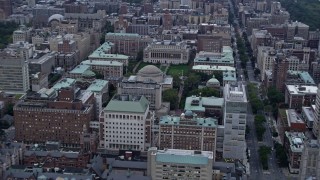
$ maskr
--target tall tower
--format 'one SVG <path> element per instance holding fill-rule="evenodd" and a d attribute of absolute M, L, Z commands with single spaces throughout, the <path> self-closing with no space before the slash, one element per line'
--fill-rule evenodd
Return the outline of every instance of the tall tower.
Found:
<path fill-rule="evenodd" d="M 5 19 L 12 14 L 12 4 L 11 0 L 0 0 L 0 20 L 4 20 Z"/>
<path fill-rule="evenodd" d="M 320 134 L 319 132 L 320 128 L 320 85 L 319 83 L 318 87 L 316 99 L 316 104 L 315 102 L 316 107 L 315 110 L 315 114 L 313 126 L 313 130 L 312 128 L 314 134 L 318 139 L 319 142 L 320 140 L 320 136 L 319 138 Z"/>
<path fill-rule="evenodd" d="M 241 83 L 237 84 L 226 84 L 224 88 L 224 97 L 225 101 L 224 116 L 224 124 L 225 128 L 224 130 L 223 153 L 223 158 L 239 159 L 240 160 L 245 159 L 246 153 L 246 147 L 245 134 L 247 115 L 247 103 L 248 103 L 245 90 L 245 86 Z"/>

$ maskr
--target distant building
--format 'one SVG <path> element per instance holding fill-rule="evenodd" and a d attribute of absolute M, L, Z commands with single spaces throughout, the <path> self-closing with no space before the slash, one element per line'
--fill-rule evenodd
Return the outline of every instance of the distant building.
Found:
<path fill-rule="evenodd" d="M 162 42 L 159 42 L 150 44 L 144 49 L 143 54 L 144 52 L 143 61 L 146 62 L 152 63 L 171 64 L 187 64 L 189 60 L 189 51 L 190 51 L 185 42 L 175 42 L 166 41 Z"/>
<path fill-rule="evenodd" d="M 1 0 L 0 3 L 0 20 L 4 20 L 11 15 L 13 10 L 12 7 L 12 1 L 10 0 Z"/>
<path fill-rule="evenodd" d="M 193 71 L 205 73 L 210 75 L 215 73 L 216 72 L 233 71 L 235 72 L 235 68 L 230 66 L 226 66 L 210 65 L 196 65 L 192 67 L 192 69 Z"/>
<path fill-rule="evenodd" d="M 205 180 L 212 179 L 212 166 L 214 161 L 214 157 L 213 152 L 205 151 L 181 150 L 175 149 L 161 150 L 157 150 L 157 148 L 150 148 L 148 152 L 148 168 L 147 175 L 152 177 L 153 180 L 168 179 L 172 179 L 177 177 L 181 177 L 183 179 L 190 179 L 190 178 L 194 179 Z"/>
<path fill-rule="evenodd" d="M 0 52 L 0 90 L 6 92 L 25 92 L 29 90 L 30 88 L 29 76 L 29 72 L 28 61 L 24 58 L 22 54 L 9 54 L 5 52 Z"/>
<path fill-rule="evenodd" d="M 105 42 L 97 49 L 91 54 L 88 57 L 89 60 L 93 60 L 108 61 L 117 61 L 123 63 L 124 66 L 128 66 L 129 56 L 124 55 L 120 54 L 115 54 L 111 53 L 114 52 L 114 44 L 110 42 Z"/>
<path fill-rule="evenodd" d="M 182 114 L 181 117 L 169 116 L 161 116 L 159 123 L 159 149 L 169 149 L 173 148 L 178 149 L 194 150 L 205 151 L 212 151 L 215 155 L 216 147 L 217 125 L 217 120 L 212 118 L 197 118 L 195 114 L 190 113 L 186 110 L 186 114 Z"/>
<path fill-rule="evenodd" d="M 223 153 L 223 158 L 240 159 L 246 159 L 246 151 L 247 147 L 245 139 L 245 135 L 247 116 L 247 103 L 248 103 L 244 85 L 242 84 L 234 85 L 230 84 L 226 84 L 224 88 L 224 98 L 225 102 L 224 109 L 224 130 Z"/>
<path fill-rule="evenodd" d="M 148 44 L 152 42 L 152 39 L 149 37 L 140 36 L 139 34 L 121 33 L 107 33 L 105 37 L 105 41 L 108 41 L 114 44 L 114 52 L 112 53 L 118 53 L 127 55 L 135 57 L 139 51 L 143 50 Z"/>
<path fill-rule="evenodd" d="M 194 65 L 209 65 L 228 66 L 234 66 L 233 50 L 232 49 L 230 46 L 223 46 L 221 53 L 217 53 L 201 51 L 200 52 L 196 54 L 196 56 L 194 60 Z"/>
<path fill-rule="evenodd" d="M 317 96 L 316 94 L 315 103 L 315 111 L 314 118 L 313 129 L 313 133 L 316 137 L 320 138 L 319 136 L 320 136 L 320 109 L 320 85 L 318 85 Z"/>
<path fill-rule="evenodd" d="M 198 52 L 202 51 L 213 52 L 219 52 L 221 51 L 223 46 L 230 46 L 231 44 L 231 38 L 230 33 L 224 32 L 214 32 L 210 34 L 198 34 L 197 43 L 197 50 Z"/>

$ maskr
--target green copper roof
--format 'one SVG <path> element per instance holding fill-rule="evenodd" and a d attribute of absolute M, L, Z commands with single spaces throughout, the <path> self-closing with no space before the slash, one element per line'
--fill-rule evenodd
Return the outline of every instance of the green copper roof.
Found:
<path fill-rule="evenodd" d="M 55 84 L 52 88 L 56 90 L 58 90 L 62 88 L 69 87 L 70 87 L 74 84 L 76 80 L 74 79 L 69 78 L 65 78 L 61 80 Z"/>
<path fill-rule="evenodd" d="M 91 85 L 87 88 L 87 91 L 95 92 L 99 92 L 105 87 L 108 85 L 108 81 L 104 80 L 97 79 L 93 81 Z"/>
<path fill-rule="evenodd" d="M 123 63 L 116 61 L 107 61 L 91 60 L 84 60 L 86 61 L 82 61 L 81 64 L 87 65 L 92 66 L 90 65 L 103 66 L 122 66 L 123 64 Z"/>
<path fill-rule="evenodd" d="M 211 97 L 203 97 L 191 96 L 186 98 L 185 106 L 184 110 L 198 111 L 205 112 L 205 106 L 217 106 L 222 107 L 224 103 L 224 99 L 223 98 Z"/>
<path fill-rule="evenodd" d="M 123 95 L 115 95 L 111 101 L 109 103 L 104 110 L 106 111 L 123 112 L 141 113 L 145 113 L 148 107 L 149 103 L 147 99 L 143 96 L 139 96 Z"/>
<path fill-rule="evenodd" d="M 129 59 L 129 56 L 124 55 L 120 54 L 111 54 L 110 51 L 111 49 L 114 44 L 110 42 L 106 42 L 103 44 L 92 53 L 88 58 L 93 60 L 96 59 L 108 59 L 112 60 L 117 59 L 121 59 L 125 60 Z"/>
<path fill-rule="evenodd" d="M 90 69 L 90 66 L 89 65 L 81 64 L 77 66 L 76 67 L 68 73 L 73 74 L 81 74 L 85 72 L 86 70 Z"/>
<path fill-rule="evenodd" d="M 204 165 L 208 164 L 208 157 L 200 156 L 202 155 L 185 155 L 167 154 L 162 154 L 158 153 L 156 156 L 156 161 L 159 162 L 166 163 L 183 164 L 200 165 Z"/>
<path fill-rule="evenodd" d="M 106 37 L 111 36 L 121 36 L 136 37 L 140 37 L 140 35 L 136 33 L 108 33 L 107 32 Z"/>
<path fill-rule="evenodd" d="M 199 126 L 212 127 L 216 127 L 217 125 L 217 120 L 212 118 L 204 118 L 186 119 L 181 119 L 180 117 L 176 116 L 172 116 L 166 115 L 168 116 L 162 116 L 160 119 L 159 125 L 160 124 L 166 125 L 164 124 L 172 125 L 182 125 Z"/>

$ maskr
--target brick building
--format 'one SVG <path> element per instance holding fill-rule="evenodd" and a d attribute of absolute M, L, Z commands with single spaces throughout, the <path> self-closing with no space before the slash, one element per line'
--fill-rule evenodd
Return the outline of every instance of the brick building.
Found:
<path fill-rule="evenodd" d="M 15 140 L 27 143 L 37 143 L 42 144 L 48 141 L 60 141 L 63 147 L 80 147 L 80 135 L 83 131 L 83 126 L 89 127 L 89 123 L 93 119 L 94 107 L 93 105 L 94 99 L 92 92 L 81 93 L 73 88 L 59 88 L 55 86 L 59 90 L 50 89 L 44 92 L 27 96 L 24 100 L 18 101 L 14 107 L 15 128 L 16 128 Z M 64 84 L 61 81 L 61 86 Z"/>

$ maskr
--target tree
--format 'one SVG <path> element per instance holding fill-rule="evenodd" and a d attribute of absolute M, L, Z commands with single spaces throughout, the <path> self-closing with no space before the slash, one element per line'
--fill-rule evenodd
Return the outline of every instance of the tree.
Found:
<path fill-rule="evenodd" d="M 173 88 L 175 89 L 179 89 L 180 88 L 181 80 L 178 74 L 175 74 L 172 76 L 173 80 Z"/>
<path fill-rule="evenodd" d="M 168 89 L 164 91 L 163 92 L 163 101 L 168 102 L 170 102 L 170 109 L 173 110 L 177 108 L 178 106 L 178 91 L 175 89 Z"/>
<path fill-rule="evenodd" d="M 275 87 L 270 87 L 268 90 L 268 91 L 267 95 L 269 100 L 271 104 L 272 105 L 276 105 L 282 102 L 284 102 L 284 97 L 283 93 L 279 92 Z"/>
<path fill-rule="evenodd" d="M 13 111 L 14 113 L 13 109 L 14 105 L 13 103 L 9 103 L 7 106 L 7 114 L 11 115 L 12 116 L 14 115 Z"/>
<path fill-rule="evenodd" d="M 213 96 L 217 97 L 219 96 L 219 92 L 216 90 L 212 88 L 206 87 L 205 87 L 201 89 L 196 89 L 189 92 L 188 96 L 196 95 L 200 95 L 200 93 L 202 97 L 209 97 Z"/>
<path fill-rule="evenodd" d="M 143 50 L 141 50 L 143 49 L 139 50 L 136 57 L 136 61 L 142 61 L 143 59 Z"/>
<path fill-rule="evenodd" d="M 254 71 L 255 76 L 258 76 L 260 73 L 260 71 L 257 67 Z"/>
<path fill-rule="evenodd" d="M 274 145 L 274 149 L 276 150 L 276 157 L 278 160 L 280 168 L 281 167 L 286 167 L 288 166 L 288 162 L 287 155 L 283 146 L 280 144 L 276 142 Z"/>
<path fill-rule="evenodd" d="M 271 152 L 271 148 L 267 146 L 263 145 L 264 146 L 260 146 L 258 151 L 260 159 L 260 161 L 264 170 L 268 170 L 268 156 Z"/>

